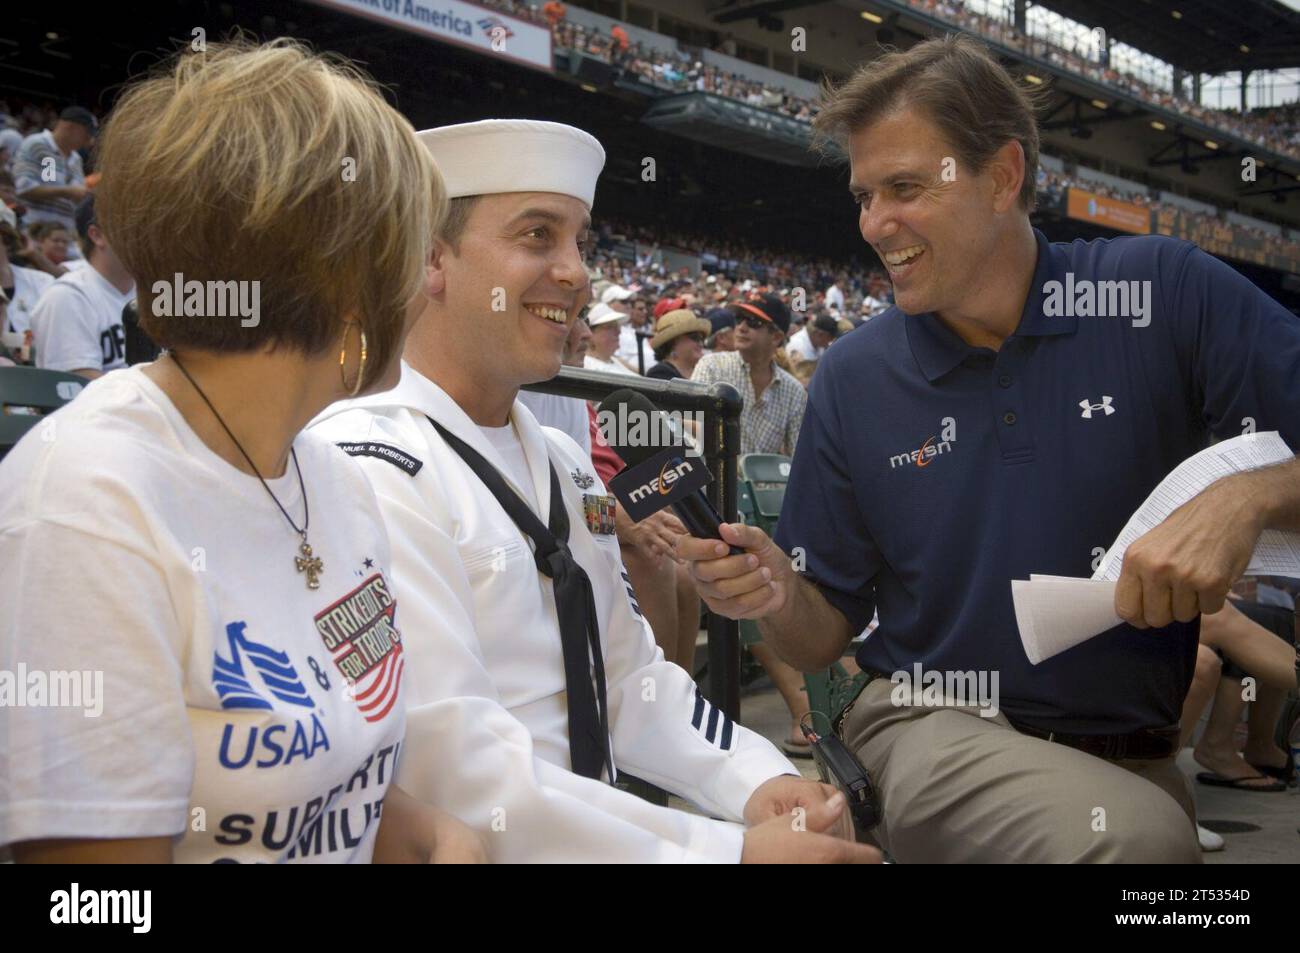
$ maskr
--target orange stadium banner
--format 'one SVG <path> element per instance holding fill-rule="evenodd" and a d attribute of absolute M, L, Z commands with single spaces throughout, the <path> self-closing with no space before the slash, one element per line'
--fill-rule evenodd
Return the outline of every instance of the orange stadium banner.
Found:
<path fill-rule="evenodd" d="M 1143 206 L 1110 198 L 1075 187 L 1069 187 L 1067 199 L 1067 215 L 1072 218 L 1097 224 L 1109 228 L 1134 234 L 1151 234 L 1151 211 Z"/>

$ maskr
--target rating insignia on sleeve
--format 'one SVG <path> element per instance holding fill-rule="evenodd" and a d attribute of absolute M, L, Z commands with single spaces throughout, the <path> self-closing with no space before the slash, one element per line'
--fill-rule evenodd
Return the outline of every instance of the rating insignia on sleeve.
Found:
<path fill-rule="evenodd" d="M 722 751 L 730 751 L 734 742 L 734 724 L 728 716 L 705 699 L 697 688 L 695 692 L 695 704 L 692 717 L 692 726 L 703 735 L 706 741 L 717 746 Z"/>
<path fill-rule="evenodd" d="M 620 575 L 624 583 L 630 606 L 639 618 L 643 615 L 636 598 L 631 582 L 630 578 L 626 571 L 622 571 Z"/>

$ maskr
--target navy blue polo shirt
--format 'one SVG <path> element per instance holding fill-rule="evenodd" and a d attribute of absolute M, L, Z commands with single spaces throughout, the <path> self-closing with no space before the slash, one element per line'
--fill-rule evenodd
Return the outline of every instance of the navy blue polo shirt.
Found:
<path fill-rule="evenodd" d="M 1001 708 L 1010 718 L 1041 729 L 1079 733 L 1118 733 L 1177 723 L 1194 666 L 1200 620 L 1150 631 L 1122 625 L 1033 667 L 1024 653 L 1014 616 L 1010 582 L 1034 573 L 1087 578 L 1135 509 L 1170 470 L 1211 440 L 1276 429 L 1293 449 L 1300 449 L 1300 320 L 1223 263 L 1186 242 L 1154 236 L 1052 244 L 1037 230 L 1038 263 L 1017 331 L 997 350 L 969 346 L 931 314 L 905 315 L 895 307 L 843 337 L 823 357 L 813 383 L 775 541 L 788 552 L 802 546 L 807 574 L 858 632 L 878 609 L 881 624 L 856 654 L 859 665 L 872 670 L 998 671 Z M 1149 324 L 1141 318 L 1090 315 L 1078 281 L 1151 282 L 1127 287 L 1149 302 Z M 1114 307 L 1116 286 L 1099 286 Z"/>

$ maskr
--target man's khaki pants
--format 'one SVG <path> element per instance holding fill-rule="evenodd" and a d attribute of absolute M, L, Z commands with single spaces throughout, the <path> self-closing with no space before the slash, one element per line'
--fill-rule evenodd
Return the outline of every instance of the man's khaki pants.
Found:
<path fill-rule="evenodd" d="M 891 680 L 877 677 L 866 686 L 843 721 L 843 739 L 868 770 L 883 808 L 883 819 L 871 836 L 900 863 L 1095 862 L 1156 863 L 1201 863 L 1191 794 L 1173 756 L 1152 760 L 1104 760 L 1066 746 L 1024 735 L 1012 728 L 1003 713 L 986 719 L 976 708 L 903 706 L 891 703 Z"/>

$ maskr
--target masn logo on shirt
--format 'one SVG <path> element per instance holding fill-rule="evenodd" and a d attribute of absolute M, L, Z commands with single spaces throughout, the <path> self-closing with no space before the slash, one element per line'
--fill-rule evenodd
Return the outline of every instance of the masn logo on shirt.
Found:
<path fill-rule="evenodd" d="M 941 421 L 942 427 L 941 434 L 931 436 L 924 441 L 918 449 L 896 454 L 890 457 L 890 468 L 894 469 L 900 466 L 915 466 L 919 468 L 927 467 L 938 456 L 952 451 L 952 444 L 956 439 L 956 423 L 954 417 L 946 417 Z"/>

